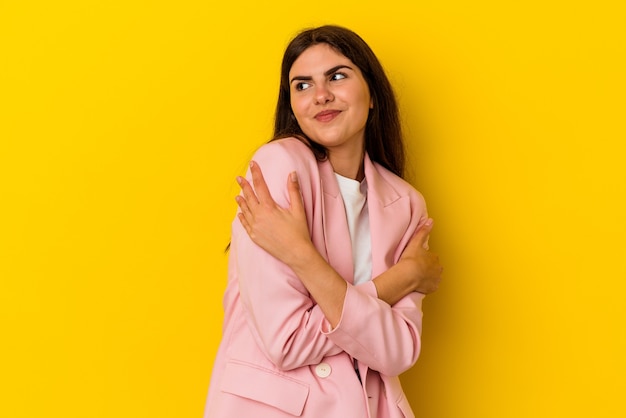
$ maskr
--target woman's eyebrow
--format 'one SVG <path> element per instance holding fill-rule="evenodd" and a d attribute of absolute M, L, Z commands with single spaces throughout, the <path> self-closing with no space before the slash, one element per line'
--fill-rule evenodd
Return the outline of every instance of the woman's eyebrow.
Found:
<path fill-rule="evenodd" d="M 334 67 L 333 67 L 325 72 L 324 73 L 325 76 L 328 76 L 343 68 L 347 68 L 348 69 L 353 70 L 353 68 L 347 65 L 338 65 Z M 297 80 L 300 81 L 308 81 L 312 80 L 312 76 L 295 76 L 290 80 L 290 84 Z"/>
<path fill-rule="evenodd" d="M 348 69 L 353 70 L 352 67 L 351 67 L 347 65 L 338 65 L 334 67 L 325 72 L 324 75 L 326 76 L 330 75 L 343 68 L 347 68 Z"/>

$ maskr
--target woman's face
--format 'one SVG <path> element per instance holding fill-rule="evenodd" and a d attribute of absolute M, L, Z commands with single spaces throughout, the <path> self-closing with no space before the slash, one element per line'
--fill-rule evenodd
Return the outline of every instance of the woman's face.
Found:
<path fill-rule="evenodd" d="M 289 72 L 291 107 L 301 129 L 310 139 L 328 149 L 330 155 L 339 152 L 357 153 L 361 155 L 363 149 L 365 126 L 372 103 L 368 86 L 359 68 L 349 59 L 326 44 L 317 44 L 306 49 L 294 62 Z"/>

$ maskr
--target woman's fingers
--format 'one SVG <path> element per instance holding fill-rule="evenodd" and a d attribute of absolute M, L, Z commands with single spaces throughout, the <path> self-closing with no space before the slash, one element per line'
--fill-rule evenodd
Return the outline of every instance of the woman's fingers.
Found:
<path fill-rule="evenodd" d="M 429 235 L 432 230 L 433 224 L 432 218 L 429 218 L 421 228 L 417 230 L 409 242 L 405 251 L 418 251 L 419 246 L 420 247 L 427 250 L 429 249 L 428 243 Z"/>
<path fill-rule="evenodd" d="M 242 213 L 238 213 L 237 216 L 241 224 L 248 234 L 252 233 L 251 232 L 251 228 L 245 217 L 246 216 Z"/>
<path fill-rule="evenodd" d="M 268 203 L 272 204 L 275 203 L 264 179 L 260 166 L 256 162 L 252 161 L 250 163 L 250 170 L 254 189 L 248 180 L 240 176 L 237 177 L 237 181 L 241 188 L 243 197 L 248 204 L 250 210 L 253 211 L 255 206 L 261 203 Z"/>
<path fill-rule="evenodd" d="M 290 173 L 288 181 L 288 189 L 290 200 L 290 206 L 293 211 L 298 214 L 303 214 L 304 210 L 300 188 L 299 180 L 296 172 L 294 171 Z"/>
<path fill-rule="evenodd" d="M 267 203 L 269 202 L 274 203 L 270 192 L 265 181 L 260 167 L 255 161 L 250 161 L 250 169 L 256 195 L 260 203 Z"/>
<path fill-rule="evenodd" d="M 238 196 L 234 197 L 240 209 L 242 214 L 247 217 L 252 215 L 249 207 L 244 197 L 238 195 Z"/>
<path fill-rule="evenodd" d="M 249 182 L 244 178 L 239 175 L 236 179 L 241 188 L 243 196 L 242 196 L 245 201 L 249 204 L 258 204 L 259 201 L 255 192 Z"/>
<path fill-rule="evenodd" d="M 261 218 L 266 219 L 272 219 L 272 214 L 284 212 L 286 210 L 277 205 L 273 199 L 265 181 L 260 166 L 256 163 L 251 161 L 250 168 L 254 189 L 249 181 L 242 177 L 237 176 L 237 182 L 240 186 L 242 191 L 241 195 L 236 196 L 235 199 L 240 209 L 238 218 L 250 236 L 253 229 L 257 229 Z M 295 219 L 307 221 L 300 190 L 300 186 L 296 172 L 289 173 L 287 185 L 290 205 L 287 211 L 291 213 Z"/>
<path fill-rule="evenodd" d="M 422 227 L 416 232 L 415 237 L 420 245 L 424 248 L 428 250 L 428 241 L 430 233 L 433 227 L 433 222 L 434 222 L 432 218 L 428 218 Z"/>
<path fill-rule="evenodd" d="M 303 243 L 310 244 L 310 238 L 307 221 L 297 176 L 295 172 L 289 173 L 287 188 L 289 203 L 289 207 L 283 207 L 274 201 L 267 186 L 259 165 L 253 162 L 250 167 L 251 181 L 238 176 L 237 181 L 243 192 L 234 198 L 240 209 L 237 218 L 251 240 L 270 254 L 284 262 L 293 257 L 297 248 L 303 248 Z"/>

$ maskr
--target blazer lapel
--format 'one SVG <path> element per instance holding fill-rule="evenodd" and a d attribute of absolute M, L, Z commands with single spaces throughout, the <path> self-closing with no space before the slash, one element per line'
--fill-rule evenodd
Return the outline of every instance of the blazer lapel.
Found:
<path fill-rule="evenodd" d="M 340 275 L 343 278 L 350 283 L 354 282 L 354 272 L 353 265 L 352 248 L 345 210 L 344 204 L 332 166 L 328 160 L 318 162 L 322 186 L 323 220 L 324 236 L 327 253 L 327 260 Z"/>
<path fill-rule="evenodd" d="M 372 277 L 378 276 L 395 264 L 401 252 L 397 250 L 401 240 L 404 236 L 409 226 L 410 202 L 408 196 L 401 196 L 380 174 L 377 167 L 366 154 L 364 162 L 364 169 L 368 187 L 368 194 L 367 198 L 370 223 L 370 229 L 372 244 Z"/>

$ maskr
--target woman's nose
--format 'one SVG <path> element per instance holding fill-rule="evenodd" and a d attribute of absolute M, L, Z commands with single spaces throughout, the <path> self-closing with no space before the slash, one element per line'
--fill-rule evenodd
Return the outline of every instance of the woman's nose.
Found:
<path fill-rule="evenodd" d="M 334 96 L 328 86 L 323 84 L 317 86 L 316 95 L 316 102 L 319 104 L 324 104 L 334 100 Z"/>

